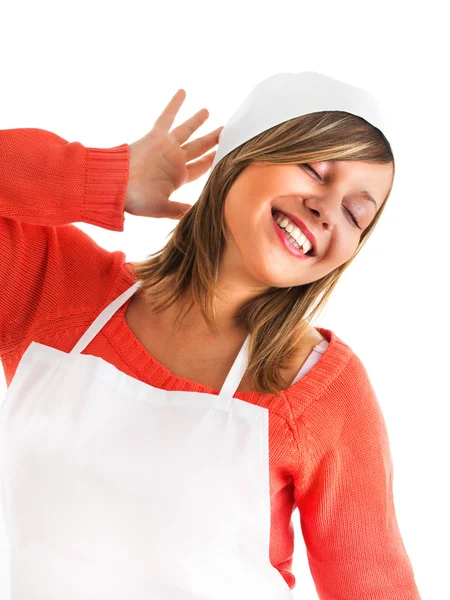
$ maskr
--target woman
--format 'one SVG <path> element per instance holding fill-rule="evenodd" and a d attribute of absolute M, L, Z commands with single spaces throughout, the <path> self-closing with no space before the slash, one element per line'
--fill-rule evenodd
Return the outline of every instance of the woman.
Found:
<path fill-rule="evenodd" d="M 291 571 L 293 546 L 292 511 L 298 506 L 312 576 L 321 600 L 359 598 L 409 600 L 421 599 L 397 523 L 392 493 L 393 469 L 384 418 L 364 366 L 352 349 L 330 330 L 309 325 L 380 218 L 392 186 L 395 165 L 389 144 L 381 131 L 356 114 L 335 110 L 311 112 L 267 128 L 218 160 L 198 201 L 192 206 L 168 200 L 175 190 L 209 170 L 216 152 L 203 155 L 217 144 L 222 127 L 194 141 L 187 141 L 209 115 L 205 109 L 170 131 L 185 94 L 179 89 L 147 135 L 136 142 L 107 149 L 88 148 L 41 129 L 13 129 L 0 132 L 0 270 L 0 352 L 9 388 L 0 410 L 4 515 L 10 548 L 12 600 L 111 598 L 291 600 L 295 579 Z M 125 211 L 138 216 L 181 219 L 165 247 L 141 263 L 127 263 L 123 251 L 107 252 L 71 223 L 82 221 L 122 232 Z"/>

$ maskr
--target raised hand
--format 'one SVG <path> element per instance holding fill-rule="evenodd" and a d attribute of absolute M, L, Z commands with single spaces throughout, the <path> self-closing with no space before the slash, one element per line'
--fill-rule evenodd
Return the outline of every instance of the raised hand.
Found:
<path fill-rule="evenodd" d="M 170 200 L 171 194 L 183 185 L 198 178 L 209 170 L 215 157 L 215 151 L 202 156 L 209 149 L 217 145 L 222 126 L 198 139 L 185 143 L 209 116 L 208 110 L 204 108 L 177 127 L 169 131 L 186 96 L 184 89 L 179 89 L 156 121 L 151 131 L 143 137 L 130 145 L 130 169 L 124 209 L 130 214 L 147 217 L 179 219 L 191 208 L 190 204 L 175 202 Z M 193 162 L 189 162 L 201 156 L 202 158 Z"/>

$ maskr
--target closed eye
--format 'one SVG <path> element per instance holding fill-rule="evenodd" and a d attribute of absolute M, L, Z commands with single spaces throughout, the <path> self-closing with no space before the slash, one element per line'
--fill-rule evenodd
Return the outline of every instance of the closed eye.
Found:
<path fill-rule="evenodd" d="M 321 179 L 317 172 L 309 165 L 311 164 L 306 163 L 302 165 L 309 170 L 311 172 L 318 178 Z"/>
<path fill-rule="evenodd" d="M 361 229 L 359 223 L 352 212 L 348 209 L 345 206 L 344 209 L 349 215 L 351 219 L 355 226 Z M 311 172 L 321 181 L 322 181 L 321 177 L 318 174 L 308 163 L 304 163 L 303 166 L 309 170 Z"/>

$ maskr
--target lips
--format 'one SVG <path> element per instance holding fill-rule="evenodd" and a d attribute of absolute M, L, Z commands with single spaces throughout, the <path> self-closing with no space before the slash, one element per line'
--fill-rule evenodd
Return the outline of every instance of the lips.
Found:
<path fill-rule="evenodd" d="M 311 243 L 313 248 L 313 256 L 317 256 L 317 244 L 316 240 L 314 236 L 307 227 L 299 218 L 292 214 L 278 208 L 274 206 L 272 209 L 283 214 L 295 223 L 302 232 L 308 239 Z"/>

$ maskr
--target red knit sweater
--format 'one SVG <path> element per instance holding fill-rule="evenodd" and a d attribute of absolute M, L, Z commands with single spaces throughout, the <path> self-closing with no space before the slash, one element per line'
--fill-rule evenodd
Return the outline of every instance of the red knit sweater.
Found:
<path fill-rule="evenodd" d="M 237 398 L 269 407 L 269 441 L 271 520 L 270 559 L 292 589 L 296 579 L 291 571 L 294 539 L 291 518 L 297 506 L 311 572 L 320 600 L 420 600 L 411 564 L 398 527 L 393 499 L 393 470 L 389 441 L 383 414 L 365 369 L 357 355 L 332 330 L 316 328 L 330 343 L 318 363 L 300 380 L 283 392 L 281 400 L 264 393 L 234 393 Z M 79 142 L 70 143 L 49 131 L 25 128 L 0 131 L 0 353 L 8 388 L 24 351 L 33 340 L 68 353 L 101 310 L 134 282 L 123 251 L 108 252 L 72 223 L 85 222 L 116 231 L 124 231 L 124 200 L 129 168 L 129 146 L 125 144 L 109 149 L 86 148 Z M 82 353 L 97 355 L 131 376 L 161 389 L 192 390 L 215 394 L 219 391 L 174 375 L 146 351 L 128 327 L 124 317 L 128 299 Z"/>

